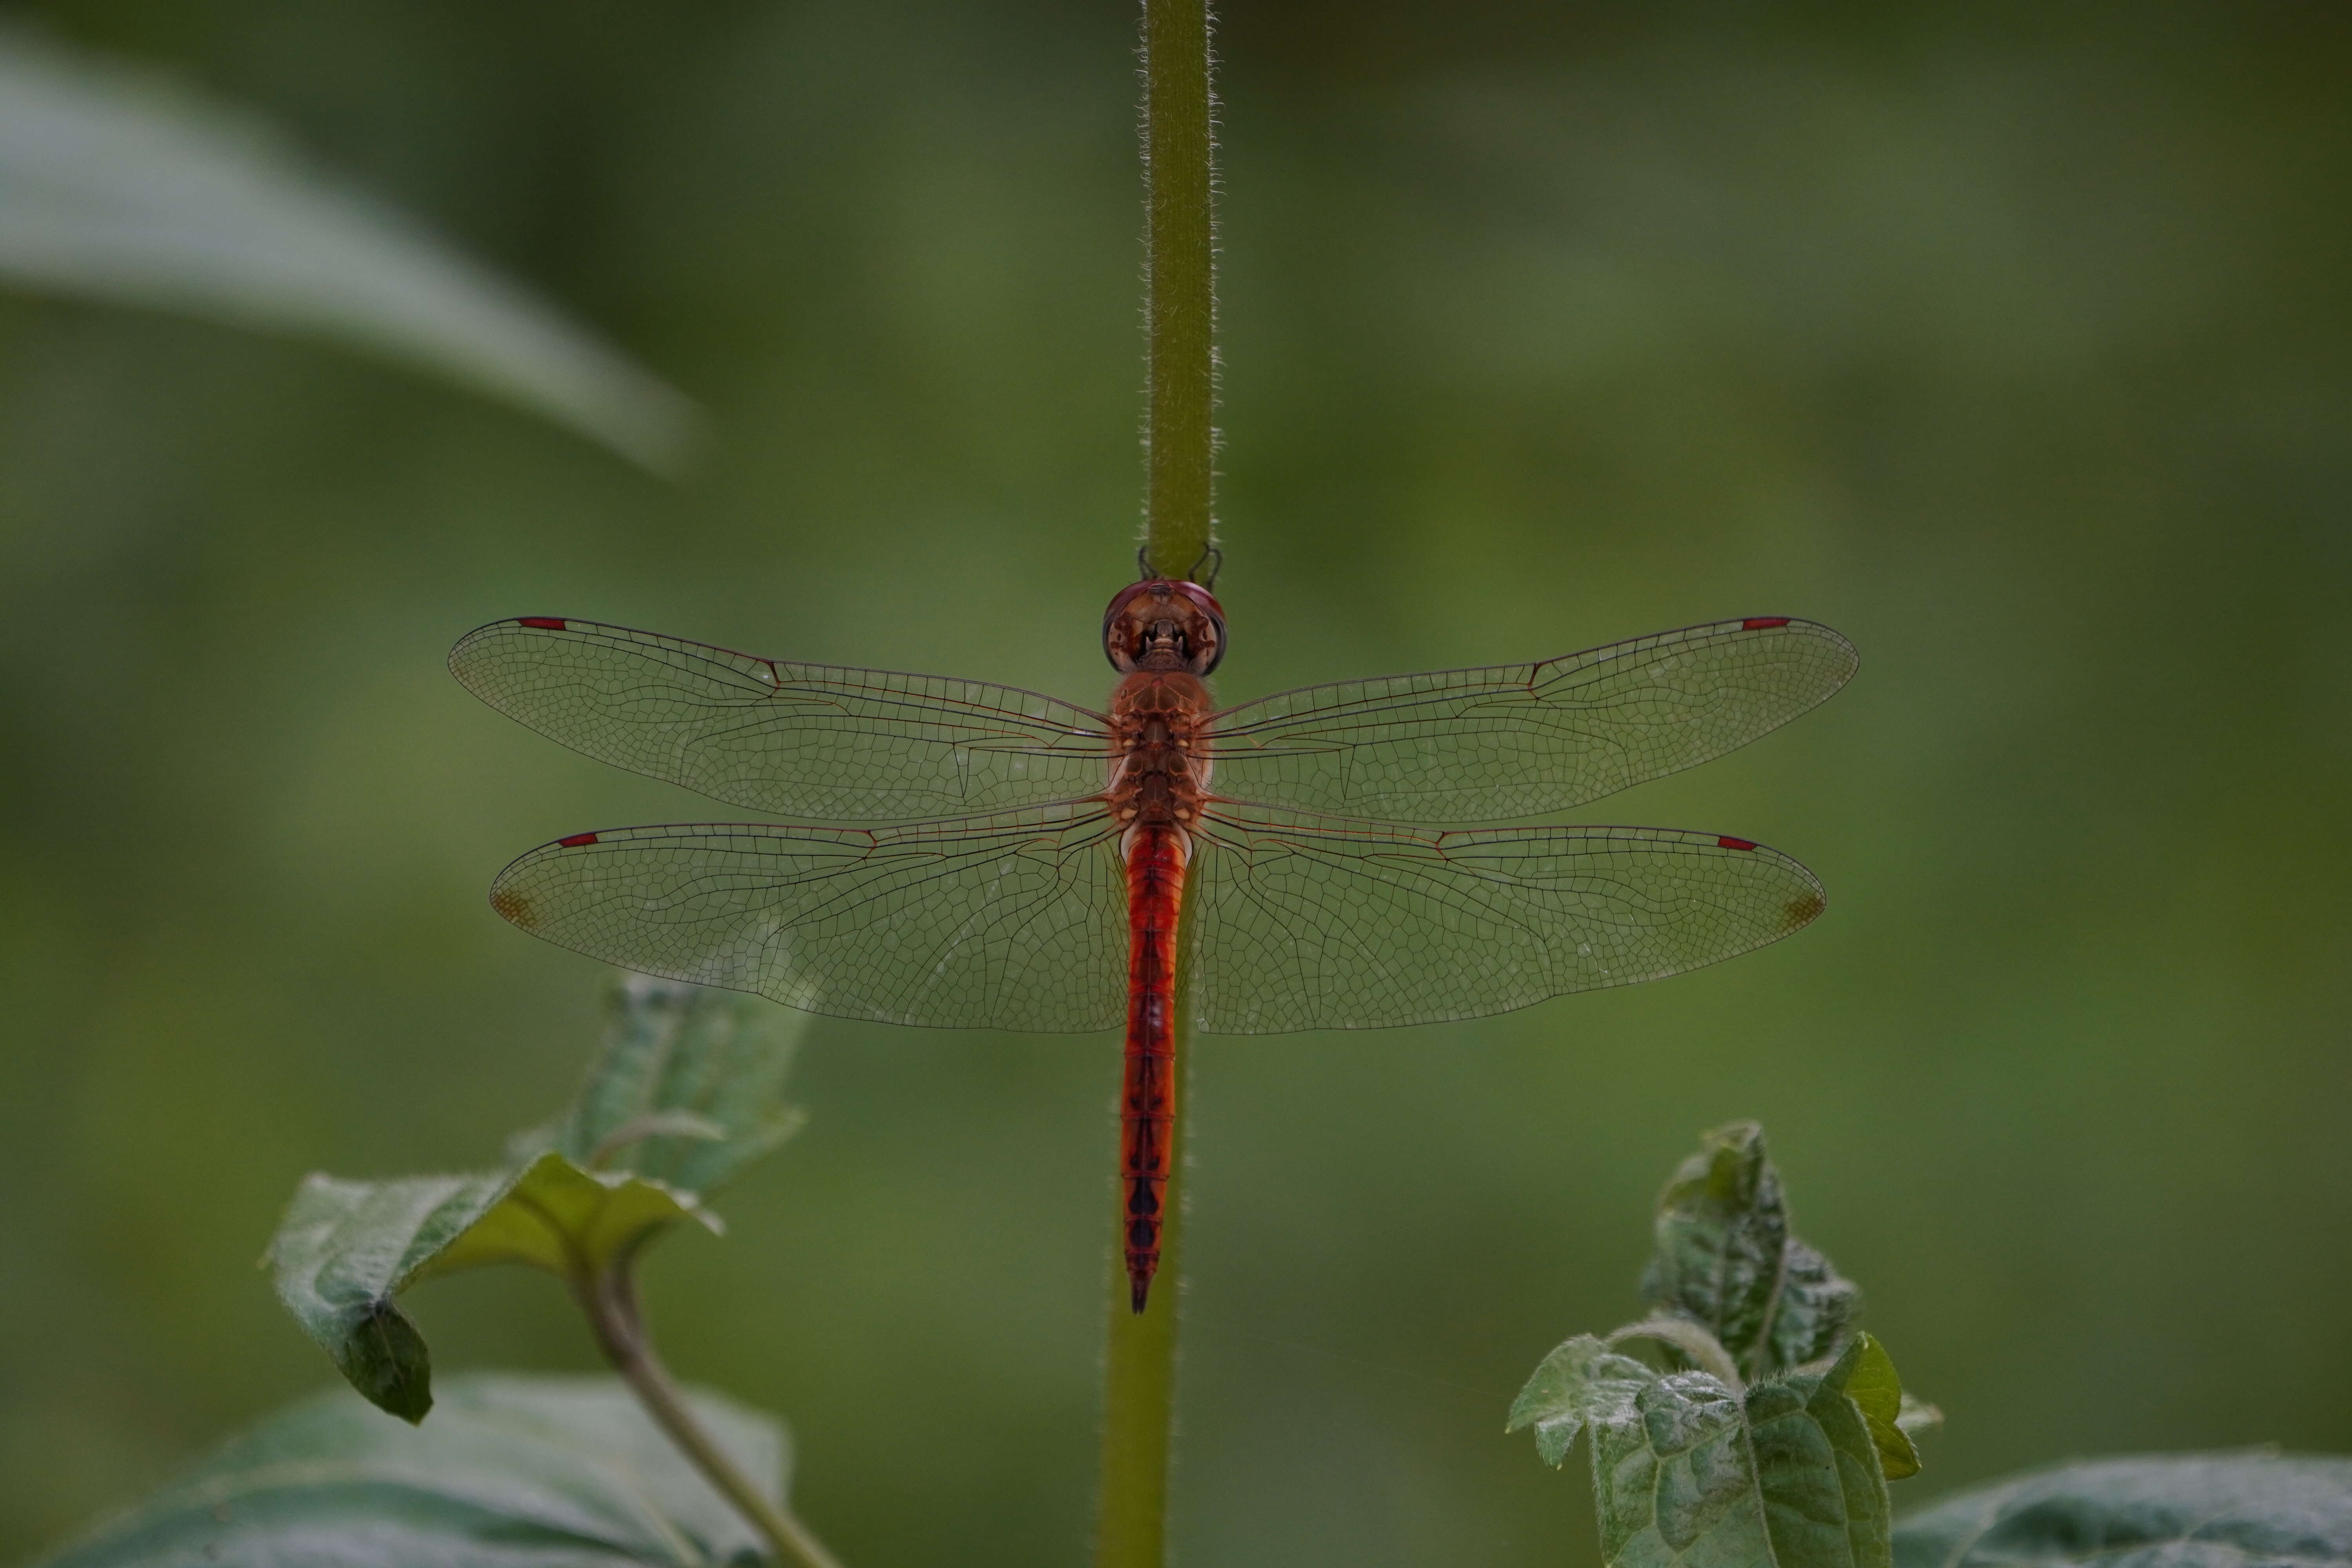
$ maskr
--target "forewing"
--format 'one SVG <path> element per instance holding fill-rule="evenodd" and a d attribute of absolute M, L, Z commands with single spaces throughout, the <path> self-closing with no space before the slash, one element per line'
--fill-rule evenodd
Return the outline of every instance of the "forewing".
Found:
<path fill-rule="evenodd" d="M 1115 831 L 1098 808 L 1052 809 L 872 829 L 718 825 L 641 827 L 573 837 L 528 852 L 499 875 L 490 900 L 499 913 L 532 934 L 622 967 L 684 981 L 750 991 L 810 1012 L 901 1024 L 1048 1031 L 1106 1029 L 1124 1016 L 1126 974 L 1126 899 Z"/>
<path fill-rule="evenodd" d="M 1037 693 L 961 679 L 770 660 L 648 633 L 584 622 L 534 617 L 495 622 L 471 632 L 452 649 L 449 667 L 461 683 L 499 710 L 579 752 L 742 806 L 783 816 L 847 821 L 889 821 L 1035 805 L 1099 794 L 1107 780 L 1108 743 L 1099 717 Z"/>
<path fill-rule="evenodd" d="M 1189 985 L 1197 1026 L 1208 1032 L 1246 1034 L 1421 1024 L 1503 1013 L 1560 994 L 1664 978 L 1759 947 L 1803 927 L 1825 907 L 1822 886 L 1803 866 L 1777 851 L 1742 840 L 1668 828 L 1567 826 L 1423 833 L 1375 824 L 1219 810 L 1197 836 L 1188 887 Z"/>
<path fill-rule="evenodd" d="M 1856 652 L 1836 631 L 1814 622 L 1769 617 L 1685 628 L 1531 665 L 1426 673 L 1301 689 L 1239 706 L 1216 716 L 1211 745 L 1216 795 L 1253 805 L 1415 822 L 1475 822 L 1534 816 L 1568 808 L 1706 761 L 1751 742 L 1826 700 L 1854 673 Z"/>

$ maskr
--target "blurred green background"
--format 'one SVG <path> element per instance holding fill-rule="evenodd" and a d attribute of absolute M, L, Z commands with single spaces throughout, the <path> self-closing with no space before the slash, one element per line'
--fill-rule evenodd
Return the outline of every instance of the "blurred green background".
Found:
<path fill-rule="evenodd" d="M 1651 1197 L 1700 1128 L 1739 1115 L 1768 1123 L 1804 1232 L 1871 1291 L 1868 1321 L 1950 1422 L 1897 1500 L 2071 1453 L 2251 1444 L 2352 1449 L 2347 800 L 2352 768 L 2352 12 L 2321 5 L 1234 5 L 1224 47 L 1227 697 L 1359 674 L 1533 658 L 1707 618 L 1795 613 L 1836 624 L 1864 653 L 1850 692 L 1753 750 L 1579 815 L 1753 836 L 1804 858 L 1832 889 L 1829 916 L 1796 941 L 1687 978 L 1444 1028 L 1207 1041 L 1198 1054 L 1178 1552 L 1222 1568 L 1593 1561 L 1584 1489 L 1500 1431 L 1509 1395 L 1552 1343 L 1633 1316 Z M 568 753 L 476 704 L 442 670 L 458 634 L 513 613 L 595 617 L 793 658 L 962 673 L 1097 700 L 1100 605 L 1131 571 L 1139 398 L 1130 7 L 1118 4 L 580 0 L 59 0 L 9 9 L 74 43 L 154 63 L 272 115 L 313 150 L 597 324 L 709 408 L 715 435 L 699 474 L 672 488 L 530 418 L 335 349 L 102 307 L 0 298 L 0 1556 L 20 1555 L 137 1492 L 231 1426 L 332 1379 L 252 1265 L 298 1177 L 472 1167 L 563 1097 L 592 1042 L 598 971 L 497 921 L 482 890 L 509 856 L 559 833 L 715 810 Z M 1111 1038 L 949 1035 L 817 1020 L 796 1083 L 811 1128 L 724 1204 L 733 1236 L 674 1240 L 649 1268 L 651 1307 L 677 1366 L 793 1420 L 803 1513 L 852 1563 L 1076 1563 L 1088 1529 L 1118 1053 Z M 501 1272 L 430 1285 L 412 1300 L 444 1366 L 588 1367 L 593 1353 L 551 1280 Z"/>

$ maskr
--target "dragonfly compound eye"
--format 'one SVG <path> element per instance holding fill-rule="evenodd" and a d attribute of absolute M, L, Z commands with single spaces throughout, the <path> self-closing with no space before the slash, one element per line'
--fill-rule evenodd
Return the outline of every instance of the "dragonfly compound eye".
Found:
<path fill-rule="evenodd" d="M 1123 674 L 1148 668 L 1184 669 L 1200 676 L 1211 672 L 1222 657 L 1225 635 L 1221 609 L 1207 590 L 1196 584 L 1165 579 L 1147 579 L 1122 589 L 1107 608 L 1104 623 L 1104 647 L 1109 662 Z"/>
<path fill-rule="evenodd" d="M 1222 615 L 1205 591 L 1189 584 L 1179 585 L 1194 591 L 1185 597 L 1206 602 L 1195 605 L 1186 634 L 1188 667 L 1195 675 L 1209 675 L 1222 659 L 1225 643 L 1225 628 Z"/>

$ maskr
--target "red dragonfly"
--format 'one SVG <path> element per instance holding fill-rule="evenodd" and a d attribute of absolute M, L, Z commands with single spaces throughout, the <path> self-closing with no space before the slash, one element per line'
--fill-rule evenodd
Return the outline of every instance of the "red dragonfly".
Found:
<path fill-rule="evenodd" d="M 497 710 L 589 756 L 793 823 L 643 826 L 573 835 L 526 853 L 496 879 L 491 905 L 522 930 L 620 967 L 752 993 L 817 1013 L 910 1025 L 1062 1032 L 1127 1028 L 1121 1173 L 1132 1305 L 1141 1311 L 1158 1259 L 1174 1105 L 1173 1022 L 1180 985 L 1199 1029 L 1240 1034 L 1412 1025 L 1504 1013 L 1559 994 L 1664 977 L 1745 952 L 1799 930 L 1825 907 L 1821 884 L 1796 860 L 1742 837 L 1627 826 L 1436 827 L 1549 814 L 1698 763 L 1752 741 L 1827 699 L 1855 669 L 1855 650 L 1830 627 L 1778 616 L 1694 626 L 1540 662 L 1306 687 L 1218 710 L 1205 681 L 1226 646 L 1223 615 L 1205 587 L 1146 578 L 1114 597 L 1104 619 L 1104 649 L 1121 677 L 1105 713 L 978 680 L 778 661 L 608 625 L 540 616 L 498 621 L 467 635 L 450 655 L 456 678 Z"/>

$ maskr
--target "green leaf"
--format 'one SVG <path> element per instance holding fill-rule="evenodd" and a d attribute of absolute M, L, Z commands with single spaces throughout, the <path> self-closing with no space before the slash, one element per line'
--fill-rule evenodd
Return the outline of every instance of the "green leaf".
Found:
<path fill-rule="evenodd" d="M 1764 1509 L 1740 1400 L 1717 1378 L 1697 1372 L 1654 1375 L 1636 1394 L 1632 1419 L 1594 1422 L 1591 1468 L 1603 1556 L 1610 1568 L 1750 1568 L 1772 1563 Z"/>
<path fill-rule="evenodd" d="M 1770 1321 L 1769 1341 L 1756 1365 L 1762 1375 L 1838 1353 L 1863 1306 L 1863 1294 L 1858 1285 L 1839 1276 L 1826 1256 L 1791 1236 L 1785 1244 L 1780 1288 Z"/>
<path fill-rule="evenodd" d="M 1704 1134 L 1700 1151 L 1684 1163 L 1661 1195 L 1655 1227 L 1655 1252 L 1643 1283 L 1644 1296 L 1664 1312 L 1690 1319 L 1714 1333 L 1745 1377 L 1753 1382 L 1836 1352 L 1862 1305 L 1859 1288 L 1837 1275 L 1824 1256 L 1790 1236 L 1778 1173 L 1769 1163 L 1760 1125 L 1740 1121 Z"/>
<path fill-rule="evenodd" d="M 354 1183 L 314 1173 L 302 1183 L 265 1256 L 281 1300 L 359 1392 L 381 1408 L 415 1423 L 432 1408 L 429 1354 L 423 1338 L 394 1300 L 405 1289 L 435 1275 L 492 1263 L 527 1263 L 577 1282 L 593 1277 L 674 1223 L 691 1219 L 715 1233 L 723 1227 L 700 1199 L 790 1136 L 802 1119 L 780 1096 L 803 1026 L 802 1016 L 737 994 L 631 975 L 612 989 L 604 1044 L 572 1108 L 548 1126 L 511 1141 L 509 1167 L 468 1174 Z"/>
<path fill-rule="evenodd" d="M 1865 1393 L 1874 1405 L 1893 1405 L 1883 1381 L 1894 1373 L 1882 1351 L 1871 1364 L 1872 1341 L 1860 1335 L 1828 1373 L 1789 1376 L 1749 1390 L 1746 1410 L 1774 1561 L 1785 1568 L 1880 1568 L 1890 1563 L 1888 1500 L 1879 1443 L 1853 1388 L 1857 1375 L 1868 1376 Z"/>
<path fill-rule="evenodd" d="M 1964 1491 L 1904 1521 L 1894 1533 L 1895 1562 L 1902 1568 L 1985 1568 L 2022 1563 L 2054 1568 L 2095 1563 L 2139 1568 L 2309 1568 L 2352 1563 L 2352 1459 L 2251 1452 L 2115 1459 L 2069 1464 Z"/>
<path fill-rule="evenodd" d="M 1663 1373 L 1581 1335 L 1555 1349 L 1539 1366 L 1511 1408 L 1508 1430 L 1533 1426 L 1540 1458 L 1557 1468 L 1581 1430 L 1591 1432 L 1593 1486 L 1604 1559 L 1611 1568 L 1885 1568 L 1889 1561 L 1887 1494 L 1881 1467 L 1885 1447 L 1868 1408 L 1891 1419 L 1901 1397 L 1891 1363 L 1872 1340 L 1863 1335 L 1828 1372 L 1781 1378 L 1748 1390 L 1744 1399 L 1716 1375 L 1696 1372 Z"/>
<path fill-rule="evenodd" d="M 1874 1445 L 1862 1415 L 1843 1386 L 1842 1369 L 1769 1383 L 1749 1390 L 1744 1401 L 1717 1378 L 1702 1373 L 1655 1373 L 1633 1394 L 1630 1412 L 1597 1411 L 1591 1415 L 1593 1486 L 1604 1560 L 1612 1568 L 1884 1568 L 1889 1563 L 1887 1498 Z"/>
<path fill-rule="evenodd" d="M 1643 1287 L 1660 1312 L 1601 1338 L 1571 1338 L 1544 1359 L 1512 1406 L 1507 1430 L 1533 1426 L 1540 1458 L 1559 1467 L 1580 1433 L 1590 1429 L 1595 1502 L 1608 1568 L 1889 1568 L 1892 1551 L 1887 1482 L 1920 1469 L 1908 1433 L 1941 1417 L 1907 1398 L 1885 1348 L 1852 1326 L 1860 1296 L 1819 1254 L 1790 1236 L 1780 1185 L 1757 1124 L 1741 1122 L 1705 1134 L 1699 1153 L 1683 1163 L 1660 1200 L 1656 1253 Z M 1656 1340 L 1697 1369 L 1660 1372 L 1612 1348 L 1633 1338 Z"/>
<path fill-rule="evenodd" d="M 301 1184 L 265 1257 L 281 1301 L 362 1394 L 387 1412 L 416 1423 L 432 1408 L 428 1352 L 421 1336 L 394 1299 L 422 1279 L 488 1263 L 523 1262 L 571 1278 L 589 1276 L 667 1225 L 689 1217 L 716 1231 L 720 1224 L 688 1194 L 619 1172 L 585 1173 L 551 1151 L 520 1170 L 377 1182 L 344 1182 L 315 1173 Z"/>
<path fill-rule="evenodd" d="M 340 1568 L 586 1568 L 590 1563 L 694 1565 L 755 1560 L 761 1545 L 739 1515 L 692 1469 L 615 1380 L 477 1374 L 447 1381 L 436 1421 L 421 1430 L 387 1420 L 340 1389 L 300 1402 L 232 1439 L 146 1501 L 46 1559 L 41 1568 L 173 1568 L 205 1563 Z M 688 1394 L 696 1415 L 727 1453 L 776 1501 L 783 1500 L 789 1445 L 779 1422 L 705 1392 Z"/>
<path fill-rule="evenodd" d="M 1905 1426 L 1906 1403 L 1900 1381 L 1891 1360 L 1881 1344 L 1866 1332 L 1859 1333 L 1838 1365 L 1846 1369 L 1844 1391 L 1860 1411 L 1879 1454 L 1884 1475 L 1890 1482 L 1917 1474 L 1922 1465 Z M 1933 1409 L 1914 1403 L 1908 1408 L 1914 1425 L 1933 1424 L 1922 1419 Z"/>
<path fill-rule="evenodd" d="M 1590 1423 L 1630 1420 L 1638 1393 L 1660 1375 L 1652 1368 L 1635 1359 L 1610 1352 L 1601 1340 L 1581 1334 L 1559 1345 L 1544 1359 L 1512 1405 L 1507 1418 L 1507 1434 L 1532 1425 L 1539 1457 L 1554 1468 L 1561 1465 L 1580 1431 Z"/>
<path fill-rule="evenodd" d="M 383 353 L 554 419 L 656 470 L 675 467 L 691 437 L 696 416 L 681 395 L 520 287 L 463 257 L 404 217 L 297 155 L 251 115 L 206 99 L 186 85 L 16 35 L 0 35 L 0 278 L 31 289 L 163 309 L 241 325 L 309 332 Z"/>
<path fill-rule="evenodd" d="M 808 1016 L 734 993 L 630 974 L 609 993 L 605 1040 L 570 1114 L 536 1136 L 583 1168 L 624 1170 L 705 1195 L 720 1189 L 791 1136 L 805 1119 L 781 1096 Z"/>

